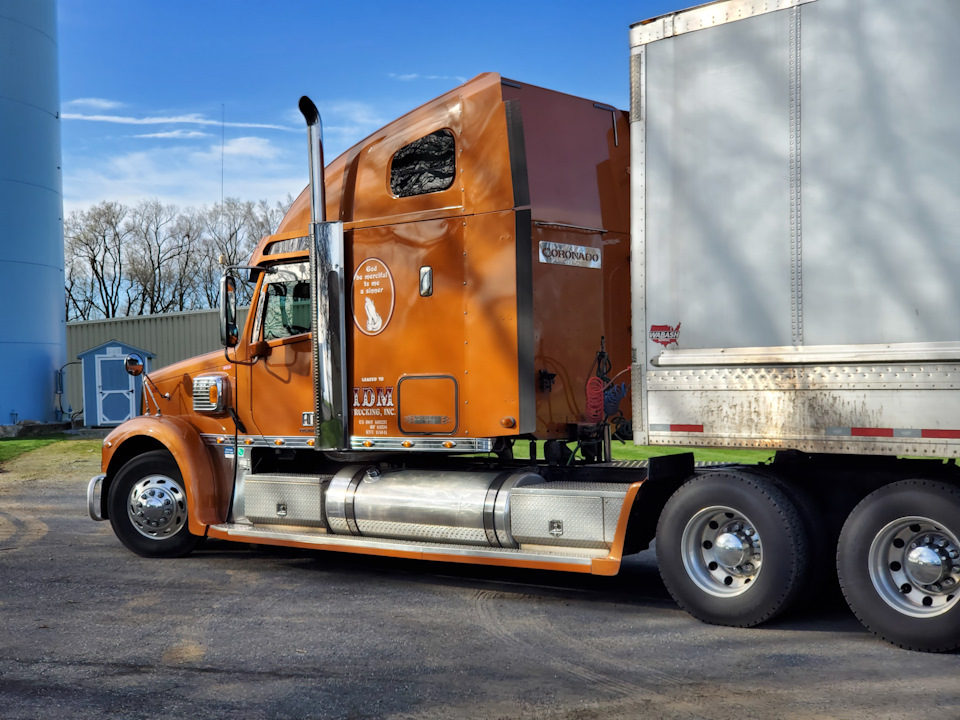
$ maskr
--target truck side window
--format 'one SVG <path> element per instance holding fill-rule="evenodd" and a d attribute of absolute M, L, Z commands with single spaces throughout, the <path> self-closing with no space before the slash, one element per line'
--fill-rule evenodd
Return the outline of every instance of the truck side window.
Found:
<path fill-rule="evenodd" d="M 308 332 L 311 328 L 311 305 L 308 263 L 295 263 L 276 267 L 277 272 L 266 275 L 262 293 L 262 340 L 267 341 Z"/>
<path fill-rule="evenodd" d="M 391 192 L 398 198 L 427 194 L 444 190 L 452 185 L 455 174 L 455 138 L 449 130 L 438 130 L 403 147 L 394 154 L 391 164 Z"/>

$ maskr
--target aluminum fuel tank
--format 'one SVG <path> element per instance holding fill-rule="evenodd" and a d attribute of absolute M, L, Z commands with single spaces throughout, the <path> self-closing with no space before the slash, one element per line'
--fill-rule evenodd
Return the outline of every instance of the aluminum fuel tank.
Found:
<path fill-rule="evenodd" d="M 543 477 L 529 471 L 485 472 L 431 470 L 412 470 L 380 471 L 370 466 L 350 466 L 337 473 L 328 486 L 325 505 L 327 522 L 334 533 L 423 541 L 436 541 L 478 546 L 519 547 L 509 531 L 509 493 L 512 488 L 544 482 Z"/>

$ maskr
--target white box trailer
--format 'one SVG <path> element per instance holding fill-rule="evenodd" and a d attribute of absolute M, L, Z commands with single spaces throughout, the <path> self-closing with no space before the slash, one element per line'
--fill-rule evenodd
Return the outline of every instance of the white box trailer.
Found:
<path fill-rule="evenodd" d="M 631 234 L 634 436 L 636 443 L 778 449 L 774 463 L 766 468 L 701 471 L 668 501 L 658 523 L 657 550 L 663 580 L 678 603 L 705 621 L 735 623 L 722 616 L 722 607 L 745 609 L 758 597 L 763 570 L 798 553 L 820 567 L 805 584 L 814 597 L 835 567 L 849 606 L 868 628 L 903 647 L 936 651 L 958 647 L 960 564 L 960 490 L 955 459 L 960 453 L 960 196 L 960 4 L 954 0 L 723 0 L 639 23 L 631 28 Z M 775 494 L 776 487 L 789 496 L 774 503 L 785 520 L 795 507 L 806 528 L 782 541 L 760 526 L 776 516 L 756 498 Z"/>
<path fill-rule="evenodd" d="M 631 27 L 632 75 L 631 139 L 633 311 L 636 386 L 633 410 L 636 442 L 643 444 L 789 448 L 808 452 L 955 457 L 960 453 L 960 242 L 960 4 L 953 0 L 780 0 L 776 2 L 726 0 L 665 16 Z"/>

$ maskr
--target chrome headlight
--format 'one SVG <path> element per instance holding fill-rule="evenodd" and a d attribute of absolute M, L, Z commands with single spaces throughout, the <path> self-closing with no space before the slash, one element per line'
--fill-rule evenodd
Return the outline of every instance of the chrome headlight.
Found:
<path fill-rule="evenodd" d="M 228 386 L 227 379 L 224 375 L 204 375 L 193 378 L 193 408 L 194 412 L 213 413 L 219 413 L 223 411 L 227 403 L 227 390 Z"/>

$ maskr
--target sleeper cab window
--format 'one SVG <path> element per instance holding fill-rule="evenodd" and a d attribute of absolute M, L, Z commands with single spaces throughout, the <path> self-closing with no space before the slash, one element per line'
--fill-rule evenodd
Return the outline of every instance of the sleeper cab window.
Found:
<path fill-rule="evenodd" d="M 394 154 L 391 164 L 390 177 L 391 192 L 396 197 L 401 198 L 421 195 L 442 191 L 451 187 L 455 177 L 455 140 L 452 132 L 444 129 L 433 132 L 403 147 Z"/>

